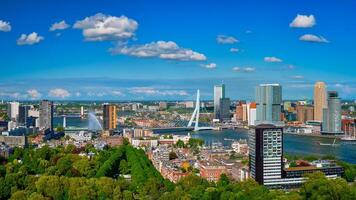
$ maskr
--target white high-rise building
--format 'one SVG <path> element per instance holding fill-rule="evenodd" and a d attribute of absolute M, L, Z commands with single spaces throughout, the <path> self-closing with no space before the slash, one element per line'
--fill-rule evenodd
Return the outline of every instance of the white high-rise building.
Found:
<path fill-rule="evenodd" d="M 19 102 L 9 102 L 8 105 L 8 111 L 7 113 L 9 118 L 13 121 L 17 121 L 17 120 L 19 113 Z"/>
<path fill-rule="evenodd" d="M 248 126 L 253 126 L 255 125 L 256 117 L 256 103 L 248 103 L 247 106 L 248 122 Z"/>

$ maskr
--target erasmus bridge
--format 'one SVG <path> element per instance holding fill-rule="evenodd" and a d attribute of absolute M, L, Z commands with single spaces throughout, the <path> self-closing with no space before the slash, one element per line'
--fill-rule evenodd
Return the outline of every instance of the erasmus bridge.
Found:
<path fill-rule="evenodd" d="M 195 107 L 195 108 L 189 121 L 187 125 L 187 121 L 178 120 L 172 121 L 173 125 L 172 127 L 156 127 L 152 129 L 158 131 L 163 130 L 161 131 L 167 130 L 171 130 L 169 131 L 175 130 L 179 131 L 180 130 L 191 130 L 195 131 L 208 130 L 213 130 L 214 128 L 215 127 L 205 126 L 198 126 L 203 124 L 201 122 L 199 125 L 200 106 L 200 92 L 198 89 L 197 91 Z"/>

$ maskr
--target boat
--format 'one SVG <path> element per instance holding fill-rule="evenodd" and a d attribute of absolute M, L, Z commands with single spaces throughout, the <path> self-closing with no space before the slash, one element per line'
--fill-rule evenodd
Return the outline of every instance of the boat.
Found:
<path fill-rule="evenodd" d="M 332 146 L 333 147 L 338 146 L 340 145 L 335 143 L 336 141 L 336 137 L 333 142 L 334 143 L 323 143 L 319 142 L 319 145 L 324 146 Z"/>
<path fill-rule="evenodd" d="M 226 138 L 223 139 L 226 141 L 234 141 L 234 139 Z"/>

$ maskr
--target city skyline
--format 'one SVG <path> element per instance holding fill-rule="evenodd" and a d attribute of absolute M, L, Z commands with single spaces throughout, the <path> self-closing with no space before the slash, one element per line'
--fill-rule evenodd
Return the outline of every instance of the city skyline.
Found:
<path fill-rule="evenodd" d="M 54 100 L 193 100 L 196 90 L 200 88 L 203 101 L 213 99 L 213 85 L 226 83 L 226 96 L 232 99 L 240 99 L 253 100 L 255 87 L 262 83 L 280 83 L 284 88 L 283 99 L 312 99 L 314 82 L 321 81 L 326 83 L 328 90 L 337 90 L 342 99 L 355 99 L 356 83 L 353 72 L 355 68 L 353 61 L 356 27 L 353 10 L 356 2 L 283 2 L 274 5 L 268 2 L 259 2 L 225 1 L 221 3 L 210 1 L 205 3 L 197 2 L 156 2 L 150 4 L 138 1 L 123 2 L 109 1 L 103 6 L 99 1 L 83 2 L 59 3 L 15 1 L 2 1 L 0 8 L 0 56 L 2 71 L 0 78 L 0 99 L 9 100 L 36 100 L 44 98 Z M 161 17 L 160 9 L 165 13 L 165 18 Z M 255 11 L 260 15 L 254 16 Z M 330 12 L 337 13 L 330 16 Z"/>

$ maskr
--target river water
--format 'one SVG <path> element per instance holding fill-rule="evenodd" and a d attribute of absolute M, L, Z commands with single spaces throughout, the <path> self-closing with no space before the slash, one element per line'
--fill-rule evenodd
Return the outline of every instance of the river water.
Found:
<path fill-rule="evenodd" d="M 333 139 L 305 136 L 286 134 L 284 134 L 283 141 L 283 145 L 284 153 L 298 155 L 313 155 L 317 156 L 332 155 L 341 160 L 351 163 L 356 164 L 356 143 L 351 143 L 336 141 L 337 146 L 322 146 L 318 143 L 333 143 Z M 189 132 L 193 138 L 199 138 L 204 140 L 206 145 L 210 145 L 214 143 L 220 143 L 224 146 L 230 146 L 233 140 L 248 139 L 248 131 L 244 129 L 239 129 L 235 130 L 210 131 Z M 88 123 L 87 119 L 75 118 L 67 118 L 66 120 L 67 126 L 88 127 Z M 54 125 L 62 124 L 62 118 L 54 118 Z M 184 135 L 188 134 L 188 132 L 175 132 L 174 134 Z"/>

